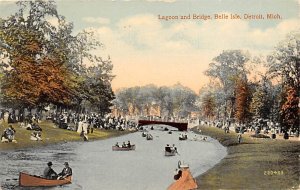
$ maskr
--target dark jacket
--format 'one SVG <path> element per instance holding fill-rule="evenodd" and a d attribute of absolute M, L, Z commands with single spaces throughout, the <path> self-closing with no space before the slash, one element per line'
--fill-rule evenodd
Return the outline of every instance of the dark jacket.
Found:
<path fill-rule="evenodd" d="M 60 176 L 67 177 L 72 175 L 72 169 L 69 167 L 65 167 L 62 171 L 62 172 L 58 174 Z"/>

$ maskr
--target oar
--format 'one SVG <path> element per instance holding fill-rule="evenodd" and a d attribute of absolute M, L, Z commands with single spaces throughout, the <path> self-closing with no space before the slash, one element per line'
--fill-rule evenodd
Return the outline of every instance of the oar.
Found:
<path fill-rule="evenodd" d="M 15 181 L 19 179 L 17 178 L 13 178 L 11 179 L 6 179 L 6 181 L 14 180 Z"/>

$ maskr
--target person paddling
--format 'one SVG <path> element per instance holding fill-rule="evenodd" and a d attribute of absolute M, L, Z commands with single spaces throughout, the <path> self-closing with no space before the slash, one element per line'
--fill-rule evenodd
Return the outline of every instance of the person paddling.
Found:
<path fill-rule="evenodd" d="M 48 179 L 55 179 L 57 178 L 57 174 L 52 168 L 52 164 L 53 166 L 52 162 L 48 162 L 47 165 L 47 166 L 44 171 L 43 177 L 47 178 Z"/>
<path fill-rule="evenodd" d="M 68 162 L 65 162 L 64 165 L 65 166 L 62 171 L 62 172 L 58 174 L 58 178 L 56 179 L 65 179 L 67 177 L 72 175 L 72 170 L 69 166 Z"/>

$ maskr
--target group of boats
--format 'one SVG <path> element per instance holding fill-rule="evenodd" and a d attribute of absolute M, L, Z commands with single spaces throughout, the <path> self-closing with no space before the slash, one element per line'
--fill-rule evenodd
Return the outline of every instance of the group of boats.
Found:
<path fill-rule="evenodd" d="M 50 187 L 63 185 L 72 183 L 72 176 L 69 176 L 65 178 L 61 179 L 47 179 L 43 177 L 35 175 L 31 175 L 23 172 L 20 172 L 19 177 L 19 185 L 25 187 Z M 126 146 L 119 146 L 118 143 L 116 145 L 112 146 L 112 150 L 115 151 L 128 151 L 135 150 L 137 145 L 128 143 Z M 173 143 L 172 147 L 167 144 L 165 148 L 165 156 L 174 156 L 178 154 L 177 149 Z M 181 162 L 178 163 L 178 168 L 180 168 L 180 171 L 183 171 L 187 173 L 187 175 L 191 175 L 188 169 L 188 165 L 181 164 Z M 143 131 L 142 136 L 142 137 L 146 137 L 147 140 L 153 140 L 153 136 L 147 131 Z M 188 138 L 186 134 L 180 134 L 179 139 L 180 140 L 187 140 L 187 137 Z M 178 180 L 183 174 L 181 173 L 174 176 L 174 179 Z M 172 187 L 167 189 L 176 189 L 174 185 Z M 153 130 L 153 127 L 150 129 Z M 194 183 L 192 186 L 195 185 Z"/>

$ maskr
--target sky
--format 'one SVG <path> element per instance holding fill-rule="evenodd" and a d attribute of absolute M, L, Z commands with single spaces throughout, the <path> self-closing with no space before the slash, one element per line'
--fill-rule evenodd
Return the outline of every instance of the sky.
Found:
<path fill-rule="evenodd" d="M 240 49 L 244 51 L 249 51 L 251 55 L 266 55 L 271 53 L 276 45 L 285 38 L 289 32 L 300 28 L 299 23 L 299 1 L 294 0 L 179 0 L 64 0 L 56 1 L 59 14 L 65 16 L 66 20 L 74 23 L 74 34 L 84 30 L 93 30 L 97 39 L 105 45 L 94 53 L 105 58 L 110 57 L 114 66 L 113 73 L 117 77 L 111 82 L 114 90 L 125 87 L 142 86 L 148 84 L 154 84 L 158 86 L 169 86 L 179 83 L 190 88 L 196 92 L 210 80 L 204 74 L 213 58 L 219 55 L 224 50 L 233 50 Z M 0 17 L 6 17 L 16 11 L 15 1 L 6 1 L 0 0 Z M 251 15 L 262 15 L 264 19 L 245 19 L 244 14 Z M 267 19 L 267 14 L 280 15 L 280 19 Z M 193 14 L 200 17 L 209 15 L 212 19 L 193 19 Z M 215 14 L 229 16 L 229 19 L 215 19 Z M 238 14 L 242 19 L 230 19 L 231 14 Z M 161 19 L 168 16 L 175 18 L 169 20 Z M 191 16 L 183 19 L 179 16 Z"/>

